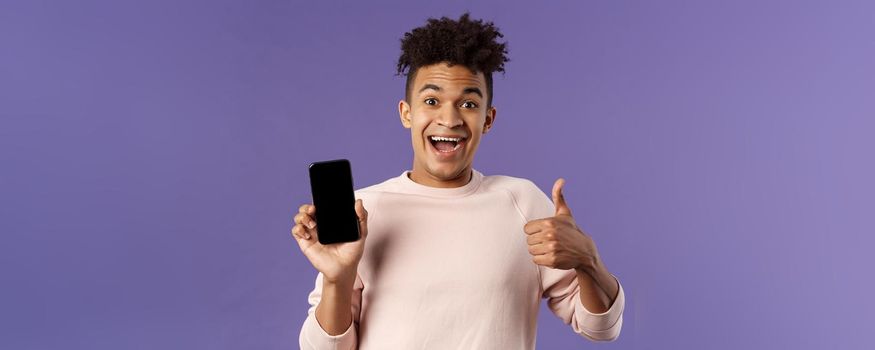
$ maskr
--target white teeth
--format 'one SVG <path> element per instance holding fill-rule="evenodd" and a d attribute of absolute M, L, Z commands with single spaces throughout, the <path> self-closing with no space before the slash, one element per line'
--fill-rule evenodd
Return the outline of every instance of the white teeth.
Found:
<path fill-rule="evenodd" d="M 430 139 L 434 141 L 442 141 L 457 142 L 461 140 L 461 138 L 454 138 L 435 136 L 431 136 Z"/>

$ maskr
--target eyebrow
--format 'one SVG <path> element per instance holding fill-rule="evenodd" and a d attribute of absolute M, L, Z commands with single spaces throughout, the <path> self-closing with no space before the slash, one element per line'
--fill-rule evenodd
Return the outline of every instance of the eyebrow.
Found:
<path fill-rule="evenodd" d="M 483 99 L 483 95 L 481 91 L 478 87 L 468 87 L 463 90 L 463 95 L 472 93 L 476 94 Z M 419 91 L 418 93 L 422 93 L 424 91 L 428 89 L 432 89 L 436 91 L 441 91 L 442 89 L 438 86 L 434 84 L 425 84 Z"/>

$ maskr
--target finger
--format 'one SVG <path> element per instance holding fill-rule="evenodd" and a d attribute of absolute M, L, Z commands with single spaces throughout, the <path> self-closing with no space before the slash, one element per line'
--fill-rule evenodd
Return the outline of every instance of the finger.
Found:
<path fill-rule="evenodd" d="M 363 202 L 360 198 L 355 201 L 355 209 L 359 222 L 359 228 L 363 239 L 367 236 L 367 221 L 368 213 L 363 206 Z"/>
<path fill-rule="evenodd" d="M 315 219 L 310 215 L 306 214 L 303 215 L 302 223 L 312 230 L 316 228 L 317 223 Z"/>
<path fill-rule="evenodd" d="M 542 254 L 540 255 L 534 255 L 532 259 L 535 264 L 548 267 L 552 267 L 555 262 L 555 256 L 552 254 Z"/>
<path fill-rule="evenodd" d="M 302 225 L 298 224 L 293 227 L 291 231 L 293 235 L 297 239 L 309 240 L 311 236 L 306 227 Z"/>
<path fill-rule="evenodd" d="M 301 213 L 309 215 L 309 220 L 304 222 L 306 223 L 309 228 L 313 229 L 316 225 L 316 221 L 313 218 L 315 214 L 315 206 L 311 204 L 304 204 L 299 207 L 299 213 Z"/>
<path fill-rule="evenodd" d="M 552 192 L 553 201 L 556 209 L 556 215 L 571 215 L 570 207 L 568 207 L 562 192 L 562 188 L 566 182 L 563 178 L 559 178 L 554 184 Z"/>
<path fill-rule="evenodd" d="M 524 232 L 529 235 L 542 231 L 545 227 L 545 222 L 548 218 L 543 218 L 545 219 L 540 219 L 534 220 L 527 222 L 524 226 Z"/>
<path fill-rule="evenodd" d="M 305 225 L 306 227 L 310 229 L 314 229 L 316 226 L 316 222 L 312 216 L 308 214 L 301 212 L 299 212 L 295 217 L 294 222 L 297 224 Z"/>
<path fill-rule="evenodd" d="M 533 234 L 527 236 L 527 244 L 530 245 L 535 245 L 550 241 L 552 236 L 553 235 L 546 231 L 544 231 Z"/>
<path fill-rule="evenodd" d="M 551 229 L 546 229 L 537 233 L 527 236 L 527 244 L 532 245 L 547 242 L 552 242 L 556 240 L 555 230 Z"/>
<path fill-rule="evenodd" d="M 302 252 L 306 252 L 306 250 L 318 242 L 315 235 L 308 235 L 302 232 L 306 232 L 306 228 L 300 225 L 296 225 L 292 230 L 293 236 L 298 244 Z"/>
<path fill-rule="evenodd" d="M 552 244 L 543 242 L 533 245 L 529 245 L 528 248 L 530 254 L 533 255 L 543 255 L 555 250 L 556 249 L 551 249 L 552 245 Z"/>
<path fill-rule="evenodd" d="M 312 205 L 308 204 L 304 204 L 299 207 L 299 213 L 306 213 L 308 212 L 310 207 L 312 207 Z"/>
<path fill-rule="evenodd" d="M 318 239 L 318 230 L 314 228 L 315 229 L 311 229 L 306 226 L 302 225 L 301 224 L 301 228 L 305 239 L 309 240 L 314 238 Z"/>
<path fill-rule="evenodd" d="M 524 225 L 524 232 L 527 234 L 535 234 L 539 232 L 555 229 L 563 224 L 564 220 L 560 220 L 555 217 L 549 217 L 530 221 Z"/>

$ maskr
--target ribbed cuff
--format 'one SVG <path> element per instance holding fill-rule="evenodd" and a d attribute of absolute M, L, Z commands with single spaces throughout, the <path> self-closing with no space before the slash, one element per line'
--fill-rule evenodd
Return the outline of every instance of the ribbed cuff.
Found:
<path fill-rule="evenodd" d="M 617 332 L 613 328 L 619 326 L 625 303 L 624 291 L 622 287 L 618 282 L 619 291 L 617 296 L 610 308 L 606 311 L 602 313 L 593 313 L 586 309 L 581 300 L 579 295 L 575 295 L 575 315 L 582 329 L 593 335 L 602 334 L 607 334 Z"/>
<path fill-rule="evenodd" d="M 315 316 L 314 312 L 306 318 L 301 334 L 300 344 L 304 349 L 324 350 L 348 350 L 355 349 L 357 342 L 357 333 L 353 321 L 344 333 L 337 335 L 330 335 L 322 328 Z"/>

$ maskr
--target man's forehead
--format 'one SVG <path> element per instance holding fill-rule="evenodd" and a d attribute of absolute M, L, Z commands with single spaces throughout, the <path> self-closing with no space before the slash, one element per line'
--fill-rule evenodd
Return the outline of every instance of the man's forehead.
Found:
<path fill-rule="evenodd" d="M 474 73 L 466 67 L 458 65 L 451 67 L 434 65 L 434 66 L 422 67 L 417 73 L 414 86 L 418 92 L 424 89 L 437 90 L 447 90 L 452 89 L 465 90 L 469 88 L 481 88 L 485 87 L 485 77 L 482 72 Z"/>

